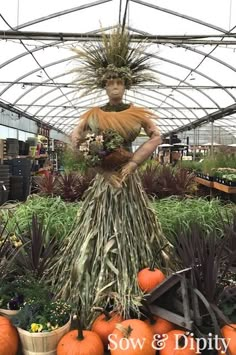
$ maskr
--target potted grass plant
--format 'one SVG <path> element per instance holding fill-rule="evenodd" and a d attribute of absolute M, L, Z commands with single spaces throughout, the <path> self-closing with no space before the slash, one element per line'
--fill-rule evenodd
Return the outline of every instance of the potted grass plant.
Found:
<path fill-rule="evenodd" d="M 183 197 L 187 195 L 194 195 L 197 190 L 197 185 L 194 179 L 195 175 L 194 173 L 189 173 L 187 169 L 176 166 L 177 167 L 167 166 L 163 166 L 159 164 L 155 161 L 149 161 L 140 168 L 140 175 L 143 187 L 147 194 L 159 198 L 163 198 L 174 195 Z"/>
<path fill-rule="evenodd" d="M 14 262 L 16 271 L 15 272 L 16 275 L 27 275 L 30 273 L 34 278 L 38 280 L 42 278 L 44 273 L 47 269 L 49 263 L 52 257 L 54 252 L 58 246 L 56 237 L 50 236 L 48 233 L 48 225 L 45 225 L 44 220 L 38 218 L 34 213 L 29 225 L 26 231 L 22 233 L 18 232 L 18 236 L 22 243 L 22 246 L 16 255 Z"/>
<path fill-rule="evenodd" d="M 221 220 L 223 227 L 223 233 L 219 233 L 218 229 L 213 229 L 207 233 L 202 228 L 200 224 L 196 222 L 190 224 L 188 229 L 178 229 L 175 246 L 182 267 L 190 268 L 188 280 L 188 287 L 191 291 L 191 297 L 190 304 L 193 309 L 194 325 L 195 330 L 200 334 L 207 334 L 211 333 L 222 337 L 221 330 L 222 326 L 226 324 L 234 323 L 235 317 L 236 280 L 234 270 L 236 263 L 236 213 L 227 221 Z"/>
<path fill-rule="evenodd" d="M 11 287 L 9 281 L 14 270 L 14 260 L 16 256 L 18 251 L 15 244 L 17 241 L 12 239 L 12 236 L 6 232 L 6 229 L 8 221 L 2 226 L 0 226 L 0 314 L 9 317 L 13 316 L 16 313 L 20 306 L 21 300 L 20 296 L 15 289 Z"/>
<path fill-rule="evenodd" d="M 0 294 L 0 312 L 9 317 L 14 316 L 22 307 L 25 301 L 37 295 L 40 290 L 38 285 L 44 274 L 47 268 L 48 263 L 53 253 L 54 248 L 56 248 L 56 238 L 48 238 L 47 229 L 42 220 L 40 220 L 33 214 L 32 218 L 27 231 L 21 233 L 18 231 L 17 235 L 8 234 L 3 238 L 1 239 L 0 250 L 1 263 Z"/>
<path fill-rule="evenodd" d="M 0 254 L 2 254 L 1 263 L 5 267 L 1 269 L 2 279 L 3 302 L 7 304 L 8 308 L 13 305 L 17 313 L 11 317 L 12 322 L 17 328 L 22 345 L 23 353 L 27 355 L 38 354 L 48 354 L 52 355 L 56 354 L 56 347 L 59 340 L 70 328 L 70 315 L 71 311 L 69 305 L 59 300 L 54 300 L 48 284 L 43 281 L 48 264 L 53 252 L 57 246 L 56 239 L 48 236 L 47 229 L 42 220 L 40 220 L 33 214 L 31 222 L 27 231 L 17 234 L 16 241 L 14 237 L 14 242 L 19 244 L 13 246 L 9 238 L 5 241 L 6 237 L 0 247 Z M 8 263 L 5 262 L 8 257 Z M 12 261 L 10 269 L 10 261 Z"/>
<path fill-rule="evenodd" d="M 72 202 L 81 200 L 84 193 L 90 185 L 95 175 L 94 170 L 90 169 L 82 174 L 74 171 L 67 171 L 61 174 L 56 175 L 50 174 L 47 176 L 41 176 L 35 177 L 35 181 L 38 187 L 37 190 L 38 193 L 43 196 L 60 196 L 63 201 Z"/>

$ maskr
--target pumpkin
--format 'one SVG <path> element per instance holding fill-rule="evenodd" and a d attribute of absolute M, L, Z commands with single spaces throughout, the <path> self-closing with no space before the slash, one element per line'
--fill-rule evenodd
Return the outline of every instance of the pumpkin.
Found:
<path fill-rule="evenodd" d="M 228 342 L 230 338 L 230 340 L 228 350 L 230 355 L 236 355 L 236 324 L 232 324 L 228 325 L 224 325 L 226 326 L 222 327 L 221 332 L 224 338 L 226 338 Z M 225 353 L 222 349 L 222 351 L 219 351 L 218 354 L 222 355 L 227 353 Z M 220 343 L 219 344 L 220 346 Z"/>
<path fill-rule="evenodd" d="M 145 320 L 145 323 L 149 324 L 151 326 L 153 333 L 154 334 L 158 334 L 161 336 L 162 336 L 175 328 L 175 325 L 172 323 L 164 319 L 157 316 L 153 316 L 149 319 Z"/>
<path fill-rule="evenodd" d="M 3 355 L 16 355 L 18 347 L 18 334 L 16 328 L 11 324 L 10 320 L 5 317 L 1 316 L 0 317 L 0 354 Z"/>
<path fill-rule="evenodd" d="M 81 331 L 83 330 L 72 330 L 64 335 L 60 340 L 57 346 L 57 355 L 80 355 L 84 354 L 93 355 L 104 355 L 104 347 L 101 339 L 95 332 L 87 330 Z"/>
<path fill-rule="evenodd" d="M 166 277 L 165 276 L 162 272 L 162 271 L 156 268 L 145 268 L 140 271 L 139 272 L 137 276 L 140 289 L 145 292 L 149 292 L 154 288 L 164 281 Z"/>
<path fill-rule="evenodd" d="M 92 324 L 91 329 L 93 331 L 98 334 L 102 341 L 104 345 L 104 347 L 107 347 L 108 343 L 108 335 L 112 333 L 117 323 L 119 323 L 123 320 L 121 315 L 117 313 L 113 312 L 109 313 L 102 309 L 103 313 L 96 318 Z"/>
<path fill-rule="evenodd" d="M 193 337 L 189 336 L 187 336 L 185 331 L 175 329 L 169 332 L 160 340 L 159 344 L 157 343 L 156 347 L 160 349 L 159 354 L 162 355 L 195 355 L 197 350 L 197 344 Z"/>
<path fill-rule="evenodd" d="M 153 333 L 151 327 L 143 321 L 136 319 L 129 319 L 117 324 L 115 329 L 109 337 L 109 349 L 111 355 L 126 355 L 124 354 L 133 355 L 155 355 L 156 351 L 153 346 Z"/>

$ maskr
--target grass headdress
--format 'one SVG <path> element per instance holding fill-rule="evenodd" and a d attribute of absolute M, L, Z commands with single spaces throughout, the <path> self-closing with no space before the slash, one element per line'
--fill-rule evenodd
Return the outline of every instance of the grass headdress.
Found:
<path fill-rule="evenodd" d="M 153 81 L 153 74 L 147 73 L 150 69 L 150 62 L 149 64 L 150 55 L 144 51 L 147 46 L 145 39 L 137 42 L 131 42 L 131 36 L 128 31 L 120 26 L 117 26 L 110 34 L 102 33 L 101 39 L 87 44 L 83 50 L 74 48 L 73 50 L 78 56 L 79 66 L 72 71 L 79 73 L 78 76 L 75 80 L 75 82 L 88 88 L 89 91 L 104 88 L 108 79 L 116 78 L 120 78 L 124 80 L 126 88 L 128 89 L 132 86 L 136 86 L 144 82 Z"/>

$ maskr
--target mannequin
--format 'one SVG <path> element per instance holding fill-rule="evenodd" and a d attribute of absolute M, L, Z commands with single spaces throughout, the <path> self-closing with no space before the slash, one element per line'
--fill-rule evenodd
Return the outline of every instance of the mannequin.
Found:
<path fill-rule="evenodd" d="M 165 245 L 170 245 L 163 234 L 155 213 L 146 194 L 143 189 L 138 173 L 138 168 L 153 152 L 161 141 L 159 131 L 152 119 L 156 118 L 152 112 L 144 108 L 124 103 L 123 98 L 126 89 L 130 88 L 132 83 L 137 81 L 138 70 L 133 71 L 128 67 L 108 64 L 105 68 L 98 70 L 99 62 L 93 70 L 95 78 L 87 76 L 88 83 L 95 79 L 94 84 L 105 90 L 108 97 L 108 102 L 105 106 L 92 108 L 79 117 L 79 122 L 72 135 L 73 144 L 75 151 L 79 151 L 80 144 L 84 141 L 87 133 L 100 134 L 108 129 L 114 130 L 118 134 L 123 137 L 125 154 L 122 164 L 115 165 L 109 169 L 99 169 L 93 184 L 86 192 L 76 220 L 71 232 L 65 240 L 51 268 L 51 278 L 55 292 L 59 298 L 66 299 L 79 308 L 85 321 L 85 326 L 89 326 L 94 317 L 91 310 L 94 305 L 115 310 L 121 313 L 125 319 L 133 315 L 139 317 L 140 313 L 139 308 L 143 295 L 138 285 L 136 276 L 140 269 L 154 264 L 168 274 L 170 259 L 165 252 L 169 249 Z M 131 149 L 132 142 L 139 134 L 142 127 L 150 138 L 133 153 Z M 121 49 L 124 53 L 124 38 L 127 34 L 119 29 L 114 35 L 120 39 L 110 43 L 121 43 Z M 98 61 L 107 55 L 94 50 L 92 54 L 88 51 L 83 57 L 92 55 L 93 61 L 89 60 L 86 69 L 94 62 L 94 57 L 99 53 Z M 109 158 L 114 161 L 121 150 L 110 153 Z M 97 50 L 102 51 L 100 43 Z M 140 54 L 136 63 L 140 63 Z M 144 80 L 140 76 L 138 81 Z M 106 43 L 104 51 L 108 48 Z"/>

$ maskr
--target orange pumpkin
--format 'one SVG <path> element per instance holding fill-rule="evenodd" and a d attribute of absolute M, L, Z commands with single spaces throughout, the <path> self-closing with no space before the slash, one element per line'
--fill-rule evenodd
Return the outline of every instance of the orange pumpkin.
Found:
<path fill-rule="evenodd" d="M 229 339 L 230 339 L 228 350 L 230 355 L 236 355 L 236 324 L 231 324 L 229 325 L 225 325 L 221 330 L 221 332 L 224 338 Z M 224 355 L 227 353 L 219 351 L 218 354 L 223 355 Z"/>
<path fill-rule="evenodd" d="M 143 321 L 136 319 L 129 319 L 117 324 L 115 329 L 109 337 L 109 347 L 111 355 L 127 355 L 155 355 L 156 351 L 153 346 L 153 333 L 151 327 Z"/>
<path fill-rule="evenodd" d="M 161 336 L 167 333 L 175 328 L 175 325 L 172 323 L 164 319 L 157 316 L 154 316 L 150 319 L 145 320 L 145 323 L 149 324 L 151 326 L 153 333 L 154 334 L 158 334 Z"/>
<path fill-rule="evenodd" d="M 0 354 L 3 355 L 16 355 L 18 347 L 18 334 L 16 328 L 11 324 L 10 320 L 2 316 L 0 316 Z"/>
<path fill-rule="evenodd" d="M 108 343 L 108 335 L 112 333 L 115 328 L 116 324 L 122 322 L 123 320 L 121 315 L 117 313 L 110 313 L 103 311 L 103 313 L 96 318 L 91 327 L 91 330 L 98 334 L 100 337 L 105 347 L 107 347 Z"/>
<path fill-rule="evenodd" d="M 141 290 L 145 292 L 149 292 L 154 288 L 164 281 L 166 277 L 165 276 L 162 272 L 162 271 L 156 268 L 145 268 L 140 271 L 139 272 L 137 277 L 138 279 L 138 283 Z"/>
<path fill-rule="evenodd" d="M 188 337 L 184 331 L 175 329 L 167 333 L 166 337 L 163 337 L 163 344 L 159 343 L 161 347 L 159 349 L 159 354 L 162 355 L 195 355 L 197 350 L 197 345 L 195 341 L 192 337 Z"/>
<path fill-rule="evenodd" d="M 102 341 L 98 335 L 94 332 L 88 330 L 80 331 L 76 330 L 72 330 L 63 336 L 59 342 L 57 348 L 57 355 L 80 355 L 84 354 L 95 355 L 104 355 L 104 347 Z"/>

